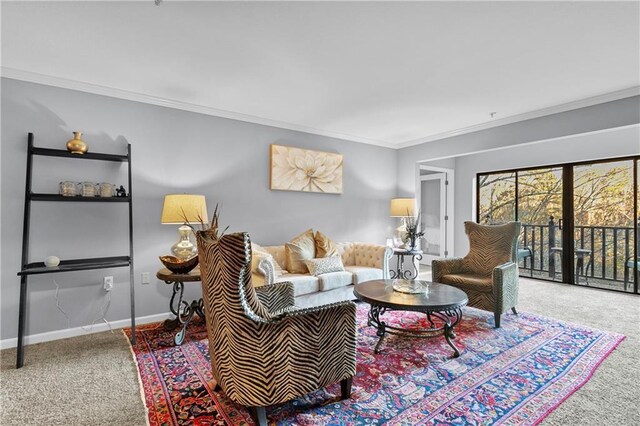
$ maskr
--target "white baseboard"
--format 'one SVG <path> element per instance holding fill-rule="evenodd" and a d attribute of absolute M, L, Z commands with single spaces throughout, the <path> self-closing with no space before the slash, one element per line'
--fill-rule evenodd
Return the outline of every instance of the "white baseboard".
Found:
<path fill-rule="evenodd" d="M 92 326 L 77 327 L 24 336 L 24 345 L 27 345 L 56 340 L 83 335 L 107 331 L 109 330 L 109 326 L 103 322 L 97 323 Z M 145 316 L 136 318 L 136 325 L 140 325 L 150 323 L 162 321 L 169 318 L 170 313 L 164 313 Z M 17 337 L 0 340 L 0 349 L 5 349 L 17 347 Z M 123 319 L 122 320 L 110 321 L 111 329 L 118 329 L 130 326 L 130 319 Z"/>

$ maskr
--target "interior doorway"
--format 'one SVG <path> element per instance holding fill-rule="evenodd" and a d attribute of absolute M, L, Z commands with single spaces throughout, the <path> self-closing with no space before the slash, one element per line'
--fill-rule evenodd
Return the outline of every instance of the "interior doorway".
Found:
<path fill-rule="evenodd" d="M 417 173 L 416 194 L 416 200 L 421 216 L 421 229 L 424 233 L 421 243 L 421 248 L 424 253 L 420 263 L 429 266 L 434 259 L 449 257 L 453 251 L 453 188 L 454 170 L 424 165 L 420 165 Z"/>

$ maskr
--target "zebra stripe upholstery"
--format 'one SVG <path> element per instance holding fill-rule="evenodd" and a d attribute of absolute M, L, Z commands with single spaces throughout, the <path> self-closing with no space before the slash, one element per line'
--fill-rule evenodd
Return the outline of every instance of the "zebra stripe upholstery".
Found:
<path fill-rule="evenodd" d="M 199 231 L 197 235 L 204 303 L 213 377 L 228 397 L 235 402 L 250 407 L 262 407 L 284 402 L 339 381 L 343 381 L 343 391 L 355 374 L 356 360 L 356 307 L 351 301 L 307 309 L 296 309 L 293 305 L 293 287 L 288 281 L 254 289 L 251 279 L 251 245 L 248 233 L 236 233 L 219 237 L 212 231 Z"/>
<path fill-rule="evenodd" d="M 432 265 L 433 281 L 448 284 L 461 289 L 467 293 L 469 299 L 468 306 L 494 312 L 495 326 L 500 328 L 500 315 L 510 309 L 514 311 L 518 302 L 519 278 L 517 260 L 517 244 L 521 226 L 520 222 L 512 222 L 501 225 L 480 225 L 473 222 L 465 222 L 465 231 L 469 238 L 470 246 L 469 254 L 463 258 L 458 258 L 442 260 L 433 260 Z"/>

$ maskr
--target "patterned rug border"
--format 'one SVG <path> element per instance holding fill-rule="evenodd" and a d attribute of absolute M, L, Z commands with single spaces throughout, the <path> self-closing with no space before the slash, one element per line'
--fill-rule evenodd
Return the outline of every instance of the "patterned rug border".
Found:
<path fill-rule="evenodd" d="M 524 312 L 518 312 L 519 316 L 546 320 L 555 322 L 564 326 L 569 326 L 578 327 L 592 332 L 601 333 L 603 336 L 591 345 L 592 348 L 599 344 L 605 346 L 594 354 L 587 352 L 581 357 L 573 361 L 572 365 L 588 356 L 599 360 L 588 364 L 587 370 L 577 376 L 580 377 L 574 387 L 565 392 L 563 396 L 543 413 L 535 422 L 530 424 L 534 426 L 539 424 L 564 402 L 587 383 L 593 376 L 599 367 L 626 338 L 623 334 L 601 330 L 596 328 L 567 321 L 559 320 L 546 316 Z M 404 424 L 401 419 L 396 418 L 388 420 L 387 424 Z M 495 424 L 511 424 L 512 418 L 508 418 L 503 421 L 499 421 Z M 401 414 L 405 414 L 415 409 L 419 409 L 418 403 Z M 540 397 L 541 391 L 534 395 L 528 399 L 534 399 Z M 558 382 L 550 382 L 547 387 L 556 386 Z M 418 424 L 425 424 L 430 419 L 426 419 Z M 604 350 L 604 354 L 600 356 L 596 355 Z M 517 347 L 509 348 L 509 351 L 517 349 Z M 525 404 L 528 401 L 523 401 L 521 405 Z M 496 361 L 495 359 L 488 362 L 490 363 Z M 453 384 L 450 383 L 444 387 Z M 517 422 L 513 424 L 521 424 Z"/>
<path fill-rule="evenodd" d="M 576 384 L 574 388 L 565 393 L 557 403 L 549 408 L 533 425 L 537 425 L 543 422 L 546 418 L 569 398 L 584 386 L 593 376 L 602 363 L 611 355 L 626 338 L 628 336 L 618 333 L 604 331 L 585 326 L 585 327 L 595 331 L 599 331 L 603 333 L 608 333 L 614 340 L 606 350 L 604 354 L 590 367 L 588 372 L 584 375 L 582 380 Z"/>
<path fill-rule="evenodd" d="M 599 343 L 602 347 L 593 354 L 587 352 L 583 355 L 589 355 L 584 371 L 577 373 L 576 383 L 564 391 L 558 393 L 559 400 L 553 403 L 529 425 L 539 425 L 561 405 L 586 384 L 590 380 L 601 365 L 627 337 L 620 333 L 602 330 L 591 326 L 570 321 L 556 319 L 548 316 L 526 312 L 518 312 L 518 317 L 527 318 L 535 321 L 539 320 L 557 323 L 566 327 L 573 327 L 601 334 L 599 339 L 591 344 L 590 348 L 595 348 Z M 150 417 L 150 408 L 147 404 L 145 389 L 139 364 L 134 347 L 129 339 L 131 327 L 124 327 L 122 332 L 128 344 L 136 370 L 140 395 L 145 411 L 145 419 L 147 426 L 151 426 Z M 136 334 L 153 330 L 163 327 L 163 321 L 136 326 Z M 513 424 L 514 417 L 499 419 L 495 424 Z M 212 394 L 215 408 L 220 410 L 222 403 L 218 397 Z M 398 418 L 388 419 L 389 424 L 402 423 Z M 529 399 L 539 398 L 543 391 L 533 394 Z M 220 413 L 226 421 L 230 420 L 223 409 Z M 573 359 L 572 364 L 578 364 L 584 357 Z M 550 388 L 559 382 L 550 382 L 544 389 Z M 565 371 L 563 375 L 573 372 L 573 370 Z M 466 307 L 464 311 L 477 309 Z M 524 400 L 521 405 L 527 404 L 528 400 Z M 366 306 L 363 302 L 356 305 Z M 418 404 L 408 409 L 415 408 Z M 425 419 L 426 423 L 430 419 Z"/>

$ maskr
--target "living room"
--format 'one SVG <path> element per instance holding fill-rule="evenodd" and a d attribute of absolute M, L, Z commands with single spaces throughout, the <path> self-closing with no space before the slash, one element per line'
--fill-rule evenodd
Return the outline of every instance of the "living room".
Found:
<path fill-rule="evenodd" d="M 640 305 L 638 297 L 638 163 L 640 159 L 640 2 L 199 2 L 150 0 L 126 2 L 1 2 L 1 174 L 0 398 L 1 424 L 258 424 L 262 418 L 271 424 L 633 424 L 640 423 L 638 378 Z M 251 288 L 281 288 L 279 282 L 292 282 L 295 306 L 312 309 L 334 302 L 356 311 L 355 354 L 339 367 L 355 373 L 298 393 L 279 383 L 291 393 L 283 401 L 242 404 L 209 350 L 214 304 L 197 304 L 220 267 L 200 255 L 200 266 L 181 277 L 162 275 L 160 256 L 171 255 L 182 220 L 163 218 L 171 194 L 190 194 L 208 225 L 217 216 L 220 240 L 245 232 L 251 240 Z M 519 289 L 511 306 L 485 308 L 467 291 L 426 340 L 393 335 L 382 320 L 426 325 L 441 313 L 432 307 L 414 312 L 376 304 L 362 285 L 369 281 L 433 282 L 422 296 L 437 299 L 439 286 L 447 284 L 431 263 L 475 253 L 467 220 L 492 230 L 517 221 L 520 227 L 510 247 L 517 252 L 504 276 Z M 490 380 L 493 368 L 514 354 L 558 366 L 555 377 L 515 373 L 500 386 L 519 389 L 539 379 L 532 393 L 508 393 Z M 341 260 L 336 271 L 323 274 L 298 261 L 302 274 L 289 269 L 288 246 L 309 230 L 315 260 L 321 245 Z M 286 186 L 274 166 L 297 162 L 294 157 L 335 162 L 331 178 L 298 166 L 307 187 Z M 561 331 L 578 354 L 554 354 L 527 347 L 552 331 Z M 406 225 L 420 213 L 421 246 L 408 246 Z M 265 352 L 239 328 L 234 347 Z M 411 213 L 389 211 L 400 200 L 410 200 Z M 72 263 L 68 259 L 106 259 L 117 264 Z M 304 353 L 318 343 L 308 338 L 295 351 Z M 293 384 L 301 371 L 287 364 Z M 335 332 L 326 344 L 345 345 Z M 468 390 L 470 377 L 486 379 Z M 242 396 L 256 393 L 243 381 Z M 491 287 L 493 266 L 483 277 Z M 191 356 L 188 366 L 172 360 Z M 197 246 L 195 233 L 188 231 L 188 241 Z"/>

